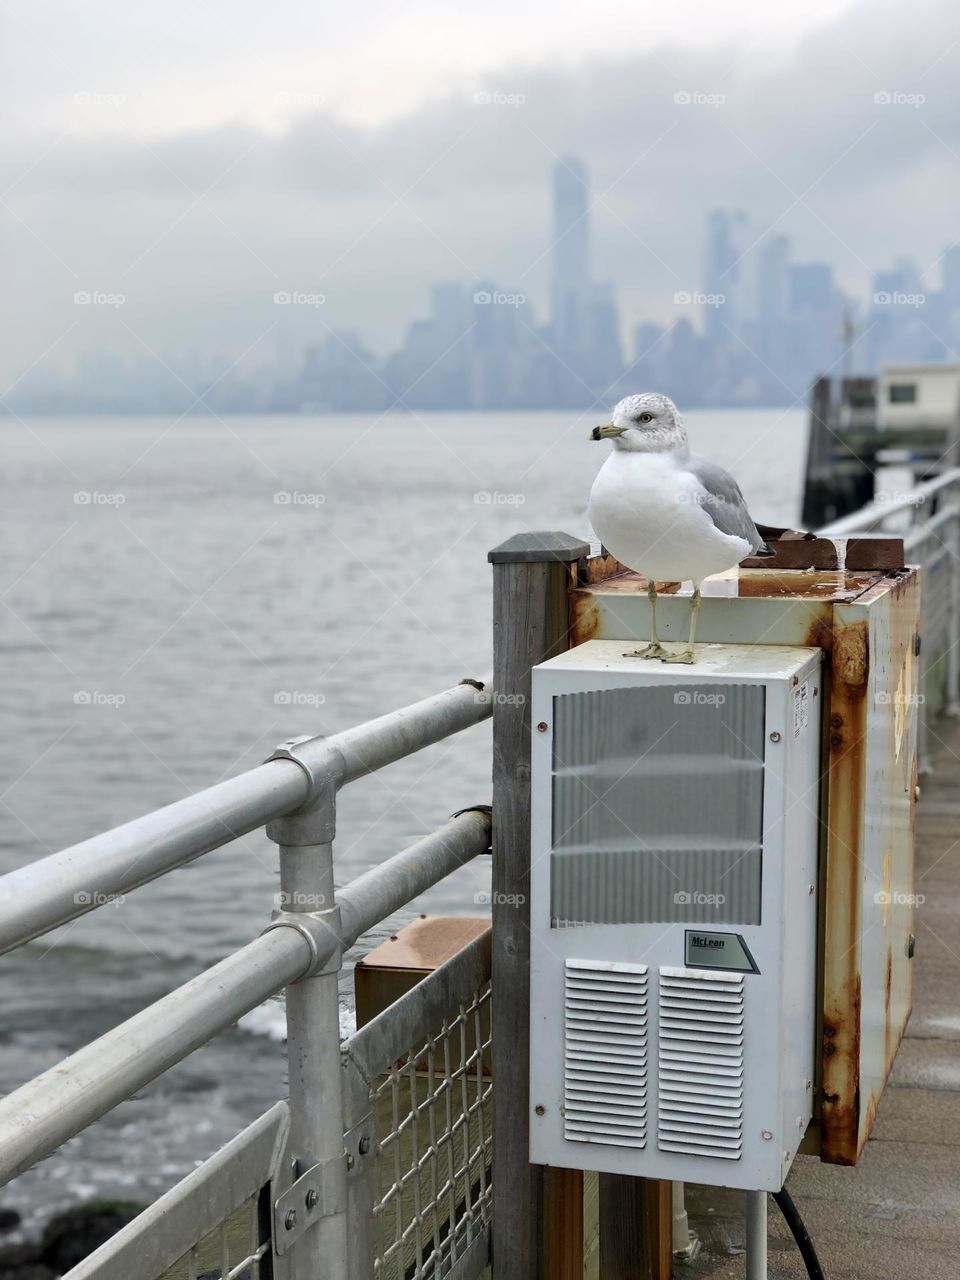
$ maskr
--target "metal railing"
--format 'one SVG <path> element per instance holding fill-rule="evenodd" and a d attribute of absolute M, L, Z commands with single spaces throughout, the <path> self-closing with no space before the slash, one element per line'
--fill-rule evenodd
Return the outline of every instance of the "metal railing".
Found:
<path fill-rule="evenodd" d="M 470 1280 L 487 1264 L 490 1171 L 488 1046 L 489 942 L 468 948 L 340 1047 L 338 981 L 342 955 L 361 935 L 490 846 L 490 813 L 485 807 L 461 811 L 440 828 L 334 893 L 333 860 L 336 797 L 341 786 L 489 717 L 493 701 L 480 682 L 470 681 L 334 737 L 293 739 L 256 769 L 0 878 L 0 951 L 20 945 L 259 826 L 279 845 L 281 902 L 261 936 L 0 1101 L 0 1183 L 24 1171 L 272 995 L 286 989 L 289 1095 L 69 1274 L 72 1280 L 289 1280 L 448 1275 Z M 392 1223 L 393 1240 L 374 1247 L 369 1214 Z M 372 1182 L 384 1150 L 393 1176 L 382 1190 Z"/>
<path fill-rule="evenodd" d="M 941 712 L 956 713 L 960 706 L 960 468 L 953 468 L 898 495 L 878 500 L 818 531 L 825 537 L 889 534 L 903 537 L 906 563 L 919 565 L 922 570 L 921 603 L 920 698 L 918 732 L 919 770 L 925 772 L 929 770 L 931 725 Z"/>

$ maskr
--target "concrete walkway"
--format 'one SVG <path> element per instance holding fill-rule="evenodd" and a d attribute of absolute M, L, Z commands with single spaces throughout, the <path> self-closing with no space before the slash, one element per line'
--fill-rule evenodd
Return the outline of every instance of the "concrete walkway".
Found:
<path fill-rule="evenodd" d="M 811 1157 L 799 1157 L 787 1183 L 815 1243 L 827 1280 L 960 1280 L 960 721 L 941 720 L 935 727 L 934 771 L 922 781 L 918 831 L 916 892 L 926 896 L 916 913 L 917 945 L 913 1013 L 889 1083 L 880 1104 L 873 1132 L 856 1169 L 826 1165 Z M 703 1252 L 693 1263 L 677 1263 L 676 1278 L 744 1276 L 742 1197 L 739 1193 L 689 1187 L 687 1204 L 692 1224 L 703 1242 Z M 805 1277 L 806 1273 L 787 1228 L 771 1198 L 769 1280 Z"/>

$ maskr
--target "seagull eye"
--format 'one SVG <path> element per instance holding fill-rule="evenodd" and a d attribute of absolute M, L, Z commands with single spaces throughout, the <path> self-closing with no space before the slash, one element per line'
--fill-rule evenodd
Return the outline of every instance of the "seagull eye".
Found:
<path fill-rule="evenodd" d="M 643 413 L 639 415 L 637 420 L 641 423 L 650 423 L 653 419 L 653 415 L 649 413 Z"/>

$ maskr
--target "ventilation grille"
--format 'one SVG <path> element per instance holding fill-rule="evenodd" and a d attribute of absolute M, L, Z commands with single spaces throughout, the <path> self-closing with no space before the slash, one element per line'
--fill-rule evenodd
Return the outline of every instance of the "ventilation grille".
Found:
<path fill-rule="evenodd" d="M 659 1058 L 658 1147 L 663 1151 L 727 1159 L 740 1159 L 742 1147 L 743 1091 L 744 991 L 742 975 L 675 968 L 660 969 L 659 998 Z"/>
<path fill-rule="evenodd" d="M 564 1136 L 567 1140 L 636 1148 L 644 1148 L 646 1136 L 647 1056 L 647 966 L 609 962 L 566 959 L 564 983 Z"/>

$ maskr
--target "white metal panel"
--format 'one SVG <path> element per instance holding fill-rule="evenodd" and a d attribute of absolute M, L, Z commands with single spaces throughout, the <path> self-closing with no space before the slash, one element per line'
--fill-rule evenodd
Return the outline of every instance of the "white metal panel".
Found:
<path fill-rule="evenodd" d="M 818 802 L 820 650 L 772 646 L 704 645 L 693 667 L 666 666 L 628 655 L 623 641 L 590 641 L 540 666 L 534 672 L 532 721 L 547 728 L 534 732 L 531 909 L 531 1159 L 539 1163 L 752 1189 L 779 1189 L 811 1115 L 815 1032 L 816 899 Z M 693 715 L 726 689 L 748 684 L 762 688 L 760 707 L 762 752 L 762 859 L 760 920 L 750 924 L 703 924 L 703 912 L 671 921 L 607 924 L 555 920 L 551 907 L 551 872 L 555 841 L 553 794 L 556 770 L 555 699 L 588 691 L 652 690 L 662 711 L 664 689 L 689 696 L 670 703 L 678 717 Z M 628 1103 L 611 1098 L 608 1112 L 594 1110 L 593 1138 L 572 1140 L 566 1133 L 565 1042 L 566 975 L 571 961 L 578 967 L 639 966 L 646 968 L 642 1142 L 596 1140 Z M 712 963 L 710 947 L 742 949 L 743 973 L 688 964 L 689 932 Z M 694 791 L 685 801 L 691 828 L 709 831 L 711 810 L 725 801 L 722 789 L 699 805 Z M 644 828 L 641 811 L 634 822 L 634 857 L 660 857 L 662 849 Z M 648 755 L 670 756 L 669 727 L 656 718 L 661 741 L 647 740 Z M 633 717 L 645 714 L 633 695 L 622 704 Z M 623 1087 L 639 1101 L 638 1078 Z M 589 803 L 609 803 L 601 791 Z"/>

